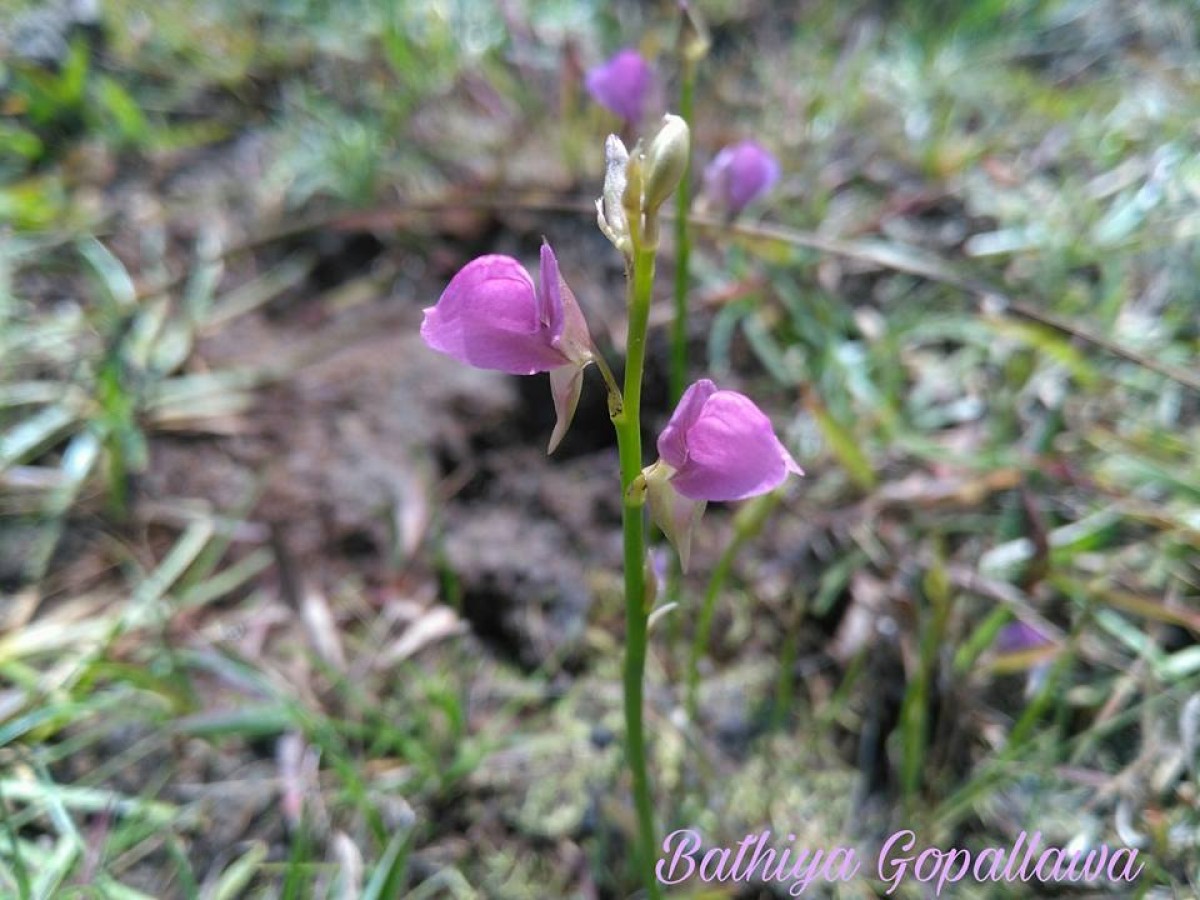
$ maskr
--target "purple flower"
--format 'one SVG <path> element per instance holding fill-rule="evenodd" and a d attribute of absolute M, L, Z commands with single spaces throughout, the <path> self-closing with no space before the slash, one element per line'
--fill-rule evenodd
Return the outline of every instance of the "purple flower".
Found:
<path fill-rule="evenodd" d="M 659 461 L 644 472 L 651 517 L 676 548 L 684 572 L 688 567 L 692 537 L 708 501 L 738 500 L 766 493 L 780 485 L 789 473 L 804 474 L 778 439 L 768 418 L 751 400 L 737 392 L 717 389 L 713 382 L 704 378 L 688 388 L 658 441 Z"/>
<path fill-rule="evenodd" d="M 760 145 L 752 141 L 745 141 L 722 149 L 705 170 L 705 190 L 711 202 L 723 209 L 732 217 L 737 215 L 748 205 L 768 192 L 780 178 L 780 166 L 776 159 Z"/>
<path fill-rule="evenodd" d="M 804 474 L 776 436 L 770 420 L 750 399 L 737 392 L 717 389 L 712 380 L 702 379 L 687 389 L 657 443 L 660 459 L 674 470 L 669 480 L 678 493 L 691 500 L 718 501 L 739 500 L 765 493 L 780 485 L 789 473 Z"/>
<path fill-rule="evenodd" d="M 653 79 L 652 69 L 640 54 L 631 49 L 623 49 L 604 64 L 594 68 L 587 73 L 585 84 L 588 91 L 596 102 L 613 112 L 630 124 L 637 124 L 642 118 L 645 100 Z"/>
<path fill-rule="evenodd" d="M 429 347 L 470 365 L 520 375 L 549 372 L 558 420 L 550 445 L 551 452 L 561 439 L 572 417 L 581 392 L 583 370 L 593 359 L 593 347 L 587 325 L 572 292 L 559 273 L 556 257 L 547 242 L 542 247 L 538 288 L 518 261 L 503 255 L 487 255 L 471 261 L 454 276 L 434 307 L 426 308 L 420 334 Z"/>
<path fill-rule="evenodd" d="M 998 653 L 1006 654 L 1030 651 L 1050 644 L 1051 640 L 1037 628 L 1022 621 L 1015 621 L 1004 626 L 998 633 L 992 645 Z"/>
<path fill-rule="evenodd" d="M 1000 655 L 993 665 L 994 671 L 1005 673 L 1027 669 L 1025 696 L 1031 700 L 1043 687 L 1050 671 L 1055 642 L 1039 628 L 1018 620 L 1005 625 L 997 634 L 991 647 Z"/>

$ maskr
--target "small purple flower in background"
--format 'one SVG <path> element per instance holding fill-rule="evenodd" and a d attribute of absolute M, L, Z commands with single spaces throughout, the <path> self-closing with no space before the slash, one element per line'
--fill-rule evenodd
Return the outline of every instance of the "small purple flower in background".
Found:
<path fill-rule="evenodd" d="M 704 177 L 706 194 L 710 202 L 726 212 L 729 217 L 736 216 L 750 203 L 766 194 L 780 178 L 780 167 L 775 157 L 754 141 L 744 141 L 721 150 L 706 169 Z"/>
<path fill-rule="evenodd" d="M 547 242 L 541 248 L 539 282 L 537 289 L 523 266 L 510 256 L 486 255 L 471 261 L 454 276 L 434 307 L 426 308 L 420 334 L 429 347 L 475 367 L 520 375 L 549 372 L 558 419 L 550 444 L 551 453 L 564 436 L 580 396 L 583 369 L 594 360 L 594 351 L 588 328 L 574 296 L 559 272 L 556 257 Z"/>
<path fill-rule="evenodd" d="M 664 599 L 670 576 L 670 557 L 669 552 L 665 547 L 657 546 L 647 550 L 646 579 L 646 607 L 651 609 Z"/>
<path fill-rule="evenodd" d="M 991 645 L 1001 658 L 1008 657 L 1008 663 L 997 660 L 993 670 L 1005 673 L 1026 670 L 1025 697 L 1031 700 L 1045 685 L 1054 656 L 1054 641 L 1039 629 L 1022 621 L 1016 621 L 1003 626 Z"/>
<path fill-rule="evenodd" d="M 748 398 L 737 392 L 718 389 L 712 381 L 704 378 L 688 388 L 658 440 L 659 461 L 645 473 L 652 518 L 679 552 L 683 568 L 687 568 L 691 535 L 708 501 L 734 501 L 764 494 L 779 486 L 791 472 L 803 476 L 802 470 L 776 436 L 769 418 Z"/>
<path fill-rule="evenodd" d="M 647 95 L 653 80 L 652 69 L 640 54 L 630 48 L 619 52 L 606 62 L 594 68 L 587 73 L 585 84 L 587 90 L 594 100 L 633 126 L 641 120 Z"/>
<path fill-rule="evenodd" d="M 998 633 L 993 643 L 994 649 L 998 652 L 1004 654 L 1023 652 L 1040 648 L 1052 643 L 1039 629 L 1022 621 L 1017 621 L 1005 625 Z"/>

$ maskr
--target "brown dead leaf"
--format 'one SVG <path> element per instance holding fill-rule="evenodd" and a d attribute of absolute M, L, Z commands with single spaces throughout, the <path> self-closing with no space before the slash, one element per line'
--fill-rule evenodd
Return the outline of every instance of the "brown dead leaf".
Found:
<path fill-rule="evenodd" d="M 468 630 L 467 623 L 461 619 L 450 609 L 444 606 L 437 606 L 427 610 L 423 615 L 413 621 L 397 641 L 380 655 L 376 666 L 387 667 L 409 658 L 427 646 L 452 636 L 464 633 Z"/>
<path fill-rule="evenodd" d="M 946 475 L 935 475 L 925 472 L 916 472 L 898 481 L 890 482 L 878 490 L 872 499 L 883 505 L 913 505 L 928 509 L 960 506 L 973 507 L 985 500 L 990 494 L 1011 489 L 1020 483 L 1021 474 L 1016 468 L 992 470 L 980 475 L 973 473 Z"/>
<path fill-rule="evenodd" d="M 310 586 L 303 591 L 300 611 L 306 634 L 311 644 L 323 661 L 340 673 L 346 672 L 346 659 L 337 624 L 326 597 L 324 593 Z"/>

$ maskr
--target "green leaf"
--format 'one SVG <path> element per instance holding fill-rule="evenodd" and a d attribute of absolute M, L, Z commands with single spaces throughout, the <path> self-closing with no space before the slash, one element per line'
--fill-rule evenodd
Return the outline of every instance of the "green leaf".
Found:
<path fill-rule="evenodd" d="M 997 318 L 985 318 L 984 322 L 993 332 L 1003 337 L 1007 337 L 1028 345 L 1063 365 L 1072 375 L 1081 387 L 1089 389 L 1095 387 L 1100 379 L 1099 374 L 1081 352 L 1059 333 L 1046 327 L 1029 323 Z"/>
<path fill-rule="evenodd" d="M 229 866 L 220 876 L 211 895 L 214 900 L 236 900 L 244 896 L 244 892 L 255 876 L 268 855 L 268 847 L 265 841 L 255 841 L 247 852 Z"/>
<path fill-rule="evenodd" d="M 751 302 L 747 297 L 726 306 L 718 312 L 710 328 L 707 348 L 710 368 L 716 377 L 729 372 L 731 367 L 730 352 L 734 335 L 740 321 L 750 310 Z"/>
<path fill-rule="evenodd" d="M 40 158 L 44 152 L 44 146 L 40 138 L 32 132 L 19 126 L 7 123 L 0 122 L 0 152 L 19 156 L 28 161 L 34 161 Z"/>
<path fill-rule="evenodd" d="M 77 421 L 77 414 L 62 404 L 46 408 L 0 435 L 0 470 L 24 461 L 58 441 Z"/>
<path fill-rule="evenodd" d="M 800 380 L 801 374 L 795 365 L 795 357 L 789 357 L 776 341 L 760 315 L 747 315 L 742 321 L 742 330 L 759 360 L 775 380 L 786 385 L 796 385 Z"/>
<path fill-rule="evenodd" d="M 400 888 L 404 878 L 407 866 L 407 847 L 410 835 L 409 831 L 399 831 L 392 836 L 383 855 L 375 869 L 362 894 L 360 900 L 387 900 L 400 895 Z"/>
<path fill-rule="evenodd" d="M 854 573 L 868 562 L 868 555 L 860 550 L 854 550 L 823 568 L 817 591 L 812 604 L 812 614 L 818 618 L 827 617 L 838 597 L 845 589 Z"/>
<path fill-rule="evenodd" d="M 31 896 L 37 900 L 51 900 L 58 895 L 63 883 L 68 877 L 83 849 L 82 842 L 71 835 L 64 834 L 59 838 L 52 853 L 46 858 L 40 861 L 40 871 Z"/>
<path fill-rule="evenodd" d="M 297 726 L 296 717 L 286 705 L 277 703 L 242 704 L 238 709 L 204 712 L 177 719 L 172 725 L 173 730 L 186 735 L 211 739 L 233 736 L 249 739 L 275 737 Z"/>
<path fill-rule="evenodd" d="M 857 438 L 839 423 L 813 394 L 809 394 L 807 405 L 831 451 L 855 484 L 864 491 L 871 491 L 876 485 L 877 479 L 871 463 L 863 451 Z"/>
<path fill-rule="evenodd" d="M 40 231 L 53 227 L 62 218 L 67 206 L 66 196 L 58 176 L 49 176 L 29 178 L 0 189 L 0 223 L 7 222 L 24 231 Z"/>
<path fill-rule="evenodd" d="M 39 807 L 60 804 L 68 810 L 91 813 L 111 811 L 119 815 L 138 816 L 165 826 L 176 819 L 177 808 L 167 803 L 125 796 L 114 791 L 100 788 L 69 786 L 13 778 L 0 780 L 0 793 L 7 801 L 31 804 Z"/>
<path fill-rule="evenodd" d="M 132 279 L 123 263 L 100 242 L 94 238 L 87 238 L 79 242 L 79 251 L 91 268 L 108 297 L 117 308 L 122 310 L 134 307 L 137 302 L 137 292 Z"/>
<path fill-rule="evenodd" d="M 134 99 L 113 79 L 104 76 L 99 82 L 96 93 L 104 114 L 111 120 L 122 141 L 139 146 L 146 141 L 149 131 L 144 115 Z"/>
<path fill-rule="evenodd" d="M 84 100 L 90 63 L 88 45 L 84 39 L 75 39 L 71 44 L 65 64 L 58 79 L 56 100 L 59 105 L 68 109 L 80 108 Z"/>

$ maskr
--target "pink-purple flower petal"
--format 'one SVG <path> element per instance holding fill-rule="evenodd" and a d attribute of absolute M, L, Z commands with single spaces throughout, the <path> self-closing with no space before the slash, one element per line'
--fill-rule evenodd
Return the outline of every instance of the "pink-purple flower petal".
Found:
<path fill-rule="evenodd" d="M 530 374 L 549 370 L 569 362 L 563 352 L 554 346 L 541 319 L 540 305 L 531 278 L 517 260 L 506 256 L 488 255 L 473 260 L 455 275 L 434 307 L 426 309 L 420 333 L 430 347 L 473 366 L 516 374 Z"/>
<path fill-rule="evenodd" d="M 688 458 L 687 441 L 687 432 L 696 422 L 706 402 L 718 390 L 710 379 L 701 379 L 687 388 L 682 396 L 678 405 L 659 437 L 657 447 L 660 458 L 669 465 L 678 470 L 684 466 Z"/>
<path fill-rule="evenodd" d="M 455 275 L 435 305 L 425 310 L 421 333 L 428 346 L 472 366 L 521 375 L 549 372 L 557 419 L 549 448 L 551 453 L 566 434 L 580 397 L 583 369 L 596 358 L 584 316 L 558 268 L 556 257 L 547 242 L 541 248 L 538 287 L 518 261 L 508 256 L 490 255 L 474 259 Z"/>
<path fill-rule="evenodd" d="M 552 345 L 557 347 L 562 335 L 564 322 L 561 280 L 556 257 L 548 242 L 543 242 L 540 252 L 538 296 L 539 318 L 546 331 Z"/>

